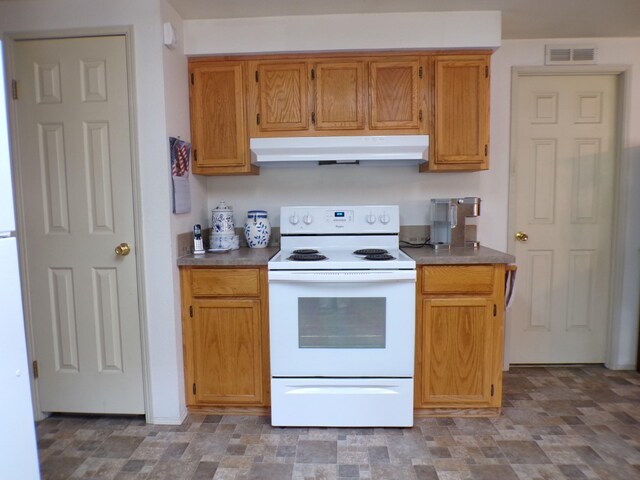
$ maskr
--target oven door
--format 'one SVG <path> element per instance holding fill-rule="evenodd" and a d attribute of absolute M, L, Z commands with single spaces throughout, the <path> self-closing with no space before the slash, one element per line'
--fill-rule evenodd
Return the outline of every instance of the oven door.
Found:
<path fill-rule="evenodd" d="M 373 271 L 269 271 L 269 298 L 271 373 L 273 377 L 413 377 L 414 363 L 415 302 L 416 270 L 403 270 Z"/>

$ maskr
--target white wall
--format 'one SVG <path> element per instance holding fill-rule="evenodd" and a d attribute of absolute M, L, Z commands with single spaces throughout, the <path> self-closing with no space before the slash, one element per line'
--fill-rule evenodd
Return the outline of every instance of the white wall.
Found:
<path fill-rule="evenodd" d="M 181 18 L 171 5 L 162 0 L 162 23 L 169 22 L 174 29 L 177 39 L 177 44 L 174 49 L 163 48 L 166 123 L 166 136 L 165 140 L 168 149 L 168 139 L 171 135 L 190 142 L 189 107 L 187 59 L 183 52 L 184 37 Z M 182 353 L 182 338 L 179 270 L 176 265 L 177 255 L 177 235 L 191 230 L 194 224 L 202 223 L 206 226 L 207 211 L 206 198 L 206 177 L 190 175 L 189 179 L 190 183 L 192 208 L 190 213 L 180 214 L 171 214 L 171 259 L 174 303 L 173 314 L 173 335 L 164 340 L 171 343 L 170 347 L 177 355 L 168 357 L 163 368 L 170 369 L 173 373 L 172 378 L 177 377 L 180 388 L 177 392 L 170 392 L 178 395 L 181 411 L 186 412 L 184 389 L 184 366 Z M 178 362 L 173 361 L 177 357 Z"/>
<path fill-rule="evenodd" d="M 501 13 L 497 11 L 476 11 L 472 12 L 429 12 L 309 15 L 253 18 L 185 20 L 185 54 L 190 55 L 203 55 L 237 53 L 312 51 L 367 50 L 436 48 L 495 48 L 500 45 L 501 33 Z"/>
<path fill-rule="evenodd" d="M 136 187 L 140 196 L 142 216 L 142 245 L 137 245 L 138 252 L 142 246 L 145 290 L 146 329 L 148 333 L 147 359 L 149 366 L 149 419 L 157 423 L 180 423 L 185 413 L 181 367 L 182 350 L 178 343 L 176 310 L 179 299 L 173 285 L 175 257 L 170 216 L 170 192 L 165 103 L 165 95 L 171 96 L 171 87 L 165 89 L 164 80 L 161 10 L 161 0 L 114 0 L 107 2 L 100 0 L 25 0 L 17 2 L 0 2 L 0 33 L 37 32 L 122 26 L 132 26 L 133 30 L 136 123 L 139 181 Z"/>

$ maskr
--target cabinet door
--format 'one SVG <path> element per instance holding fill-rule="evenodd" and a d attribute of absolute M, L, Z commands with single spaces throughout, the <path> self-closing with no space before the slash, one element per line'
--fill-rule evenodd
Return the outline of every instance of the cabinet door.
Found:
<path fill-rule="evenodd" d="M 403 61 L 383 60 L 370 62 L 369 80 L 370 84 L 370 129 L 400 129 L 417 133 L 421 130 L 420 92 L 420 61 L 416 59 Z"/>
<path fill-rule="evenodd" d="M 435 139 L 434 153 L 430 170 L 479 170 L 488 168 L 489 116 L 489 56 L 441 56 L 435 59 Z"/>
<path fill-rule="evenodd" d="M 363 130 L 365 125 L 364 104 L 364 61 L 323 61 L 316 63 L 314 67 L 315 77 L 315 130 Z"/>
<path fill-rule="evenodd" d="M 245 127 L 245 95 L 243 87 L 243 64 L 238 62 L 217 62 L 213 63 L 190 63 L 190 109 L 193 152 L 193 173 L 205 174 L 248 173 L 252 171 L 247 152 L 247 137 Z"/>
<path fill-rule="evenodd" d="M 282 131 L 301 131 L 308 130 L 309 126 L 308 66 L 306 62 L 258 63 L 257 72 L 257 79 L 259 86 L 259 109 L 257 121 L 259 131 L 263 132 Z"/>
<path fill-rule="evenodd" d="M 495 331 L 494 309 L 492 300 L 487 298 L 462 298 L 424 299 L 422 305 L 422 364 L 420 406 L 463 407 L 500 405 L 500 400 L 493 401 L 495 369 L 494 363 Z"/>
<path fill-rule="evenodd" d="M 228 405 L 259 404 L 263 401 L 262 374 L 261 330 L 260 303 L 259 299 L 205 299 L 193 301 L 193 322 L 192 333 L 195 403 L 199 405 Z"/>

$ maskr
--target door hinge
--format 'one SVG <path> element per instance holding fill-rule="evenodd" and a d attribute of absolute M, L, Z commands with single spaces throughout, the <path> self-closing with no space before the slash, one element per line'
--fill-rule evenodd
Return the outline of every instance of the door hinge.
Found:
<path fill-rule="evenodd" d="M 493 315 L 494 317 L 497 316 L 497 306 L 495 303 L 493 306 Z"/>
<path fill-rule="evenodd" d="M 38 361 L 36 360 L 35 359 L 32 363 L 33 371 L 33 375 L 34 379 L 40 378 L 39 377 L 39 372 Z"/>
<path fill-rule="evenodd" d="M 419 78 L 423 78 L 423 68 L 424 67 L 420 66 L 418 72 Z"/>
<path fill-rule="evenodd" d="M 311 79 L 314 80 L 315 80 L 315 70 L 313 69 L 311 69 Z"/>
<path fill-rule="evenodd" d="M 196 385 L 197 384 L 193 383 L 192 388 L 193 395 L 197 394 L 196 393 Z"/>
<path fill-rule="evenodd" d="M 489 67 L 487 66 L 485 66 L 485 78 L 488 78 L 489 76 Z"/>
<path fill-rule="evenodd" d="M 194 75 L 195 74 L 191 73 L 190 78 L 191 85 L 194 85 Z"/>
<path fill-rule="evenodd" d="M 197 162 L 197 150 L 195 149 L 194 148 L 193 153 L 194 162 Z"/>
<path fill-rule="evenodd" d="M 255 79 L 256 83 L 259 82 L 259 73 L 257 69 L 255 72 Z"/>
<path fill-rule="evenodd" d="M 491 392 L 490 392 L 492 397 L 493 397 L 495 392 L 494 385 L 495 384 L 491 384 Z"/>
<path fill-rule="evenodd" d="M 311 122 L 314 126 L 315 124 L 315 112 L 311 112 Z"/>
<path fill-rule="evenodd" d="M 191 305 L 189 308 L 189 312 L 191 319 L 193 316 L 193 308 Z"/>
<path fill-rule="evenodd" d="M 260 114 L 259 112 L 256 116 L 256 119 L 257 125 L 260 125 L 261 119 Z"/>
<path fill-rule="evenodd" d="M 19 99 L 18 98 L 18 89 L 17 82 L 16 80 L 12 80 L 12 98 L 15 100 Z"/>

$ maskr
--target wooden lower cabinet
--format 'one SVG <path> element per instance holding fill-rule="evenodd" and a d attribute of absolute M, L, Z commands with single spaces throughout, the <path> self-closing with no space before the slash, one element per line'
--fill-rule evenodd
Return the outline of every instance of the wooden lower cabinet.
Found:
<path fill-rule="evenodd" d="M 420 268 L 418 278 L 418 296 L 416 322 L 416 358 L 415 409 L 438 409 L 453 410 L 499 408 L 501 404 L 504 321 L 504 265 L 470 265 L 466 266 L 425 266 Z"/>
<path fill-rule="evenodd" d="M 499 411 L 501 405 L 504 320 L 504 285 L 505 265 L 418 266 L 416 325 L 415 415 L 489 414 Z M 263 266 L 246 268 L 208 267 L 181 267 L 182 315 L 186 394 L 187 405 L 191 411 L 234 411 L 268 413 L 270 392 L 267 269 Z"/>
<path fill-rule="evenodd" d="M 187 406 L 192 409 L 211 407 L 265 407 L 269 405 L 269 359 L 266 268 L 210 268 L 182 267 L 181 271 L 183 336 Z"/>

